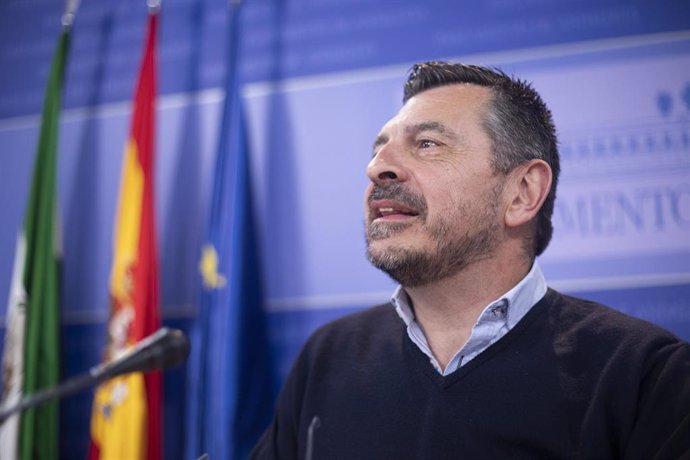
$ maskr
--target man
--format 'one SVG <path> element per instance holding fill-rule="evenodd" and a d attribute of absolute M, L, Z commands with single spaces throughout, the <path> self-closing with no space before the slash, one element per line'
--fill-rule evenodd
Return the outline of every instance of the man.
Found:
<path fill-rule="evenodd" d="M 559 164 L 555 131 L 549 110 L 529 84 L 484 67 L 434 62 L 414 66 L 406 83 L 403 109 L 383 127 L 374 144 L 374 155 L 366 171 L 370 181 L 365 202 L 368 260 L 401 284 L 389 303 L 325 325 L 308 340 L 283 388 L 273 422 L 254 450 L 253 458 L 376 459 L 517 458 L 658 459 L 690 458 L 690 345 L 659 328 L 597 304 L 569 297 L 548 288 L 535 257 L 548 246 Z"/>

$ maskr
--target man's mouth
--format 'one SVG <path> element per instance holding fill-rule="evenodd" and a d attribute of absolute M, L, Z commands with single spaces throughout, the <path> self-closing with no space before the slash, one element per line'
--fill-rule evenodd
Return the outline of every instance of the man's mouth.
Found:
<path fill-rule="evenodd" d="M 418 216 L 419 212 L 416 210 L 398 203 L 388 200 L 383 200 L 379 201 L 377 200 L 370 204 L 372 212 L 373 220 L 393 221 L 400 220 L 406 220 Z"/>

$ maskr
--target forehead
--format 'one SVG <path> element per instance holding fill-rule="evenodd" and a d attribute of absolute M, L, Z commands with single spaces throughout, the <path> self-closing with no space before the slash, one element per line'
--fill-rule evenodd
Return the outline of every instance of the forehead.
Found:
<path fill-rule="evenodd" d="M 409 99 L 396 115 L 381 130 L 385 131 L 399 125 L 410 125 L 425 121 L 437 121 L 453 127 L 457 125 L 462 126 L 472 126 L 479 127 L 481 123 L 491 97 L 491 89 L 473 84 L 452 84 L 426 90 Z"/>

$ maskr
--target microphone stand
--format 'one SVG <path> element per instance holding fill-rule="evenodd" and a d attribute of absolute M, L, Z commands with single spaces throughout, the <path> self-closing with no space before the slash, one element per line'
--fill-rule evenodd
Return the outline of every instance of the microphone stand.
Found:
<path fill-rule="evenodd" d="M 11 416 L 16 413 L 24 411 L 45 403 L 56 398 L 61 398 L 70 395 L 86 388 L 93 384 L 98 384 L 110 377 L 109 375 L 93 375 L 93 368 L 91 372 L 70 379 L 57 386 L 42 390 L 23 398 L 12 405 L 0 409 L 0 426 Z"/>
<path fill-rule="evenodd" d="M 179 365 L 187 358 L 189 351 L 189 342 L 181 331 L 173 330 L 164 327 L 146 337 L 121 356 L 108 363 L 102 364 L 91 368 L 88 373 L 82 374 L 55 386 L 31 394 L 9 406 L 0 408 L 0 426 L 13 414 L 24 411 L 45 403 L 53 399 L 67 396 L 93 385 L 99 384 L 113 377 L 133 372 L 147 372 L 166 369 Z"/>
<path fill-rule="evenodd" d="M 313 447 L 315 434 L 315 430 L 321 426 L 321 422 L 319 416 L 314 416 L 308 428 L 307 438 L 306 455 L 305 460 L 313 460 Z"/>

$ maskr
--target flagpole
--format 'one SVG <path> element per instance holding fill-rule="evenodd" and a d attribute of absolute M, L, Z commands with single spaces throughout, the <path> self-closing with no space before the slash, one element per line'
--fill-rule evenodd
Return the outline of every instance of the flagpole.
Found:
<path fill-rule="evenodd" d="M 160 11 L 161 5 L 161 0 L 147 0 L 146 2 L 149 13 L 150 14 L 156 14 Z"/>
<path fill-rule="evenodd" d="M 63 31 L 66 32 L 70 31 L 72 27 L 77 9 L 79 8 L 80 0 L 66 0 L 65 5 L 65 9 L 61 19 L 61 22 L 63 27 Z"/>

